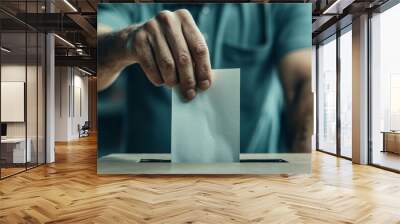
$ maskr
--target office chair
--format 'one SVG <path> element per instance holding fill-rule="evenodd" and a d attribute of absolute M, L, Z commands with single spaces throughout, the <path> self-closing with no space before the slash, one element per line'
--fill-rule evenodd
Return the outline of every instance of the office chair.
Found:
<path fill-rule="evenodd" d="M 90 126 L 89 121 L 85 121 L 85 123 L 80 127 L 79 123 L 78 126 L 79 138 L 82 137 L 87 137 L 89 134 Z"/>

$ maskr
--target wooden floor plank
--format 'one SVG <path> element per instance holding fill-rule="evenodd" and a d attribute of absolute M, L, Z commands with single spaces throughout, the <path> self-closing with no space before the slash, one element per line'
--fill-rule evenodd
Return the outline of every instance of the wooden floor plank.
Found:
<path fill-rule="evenodd" d="M 0 181 L 0 223 L 212 223 L 400 223 L 400 175 L 369 166 L 355 165 L 348 161 L 318 152 L 314 152 L 312 157 L 313 173 L 309 175 L 197 175 L 161 176 L 141 175 L 137 176 L 119 175 L 97 176 L 96 171 L 96 137 L 89 137 L 80 140 L 56 145 L 56 163 L 42 166 Z"/>

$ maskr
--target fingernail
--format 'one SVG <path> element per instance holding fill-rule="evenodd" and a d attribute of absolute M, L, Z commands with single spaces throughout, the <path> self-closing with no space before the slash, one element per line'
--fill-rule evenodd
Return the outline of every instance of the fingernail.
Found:
<path fill-rule="evenodd" d="M 186 96 L 188 100 L 189 98 L 189 100 L 194 98 L 196 94 L 195 90 L 191 89 L 186 91 Z"/>
<path fill-rule="evenodd" d="M 203 80 L 205 81 L 201 81 L 199 86 L 200 88 L 200 89 L 204 90 L 208 89 L 210 85 L 210 81 L 208 80 Z"/>

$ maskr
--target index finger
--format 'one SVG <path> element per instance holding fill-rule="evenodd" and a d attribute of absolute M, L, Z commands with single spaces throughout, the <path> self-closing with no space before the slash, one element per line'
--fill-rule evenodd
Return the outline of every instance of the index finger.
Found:
<path fill-rule="evenodd" d="M 196 77 L 198 87 L 203 90 L 205 90 L 209 88 L 211 84 L 211 68 L 209 52 L 206 42 L 202 34 L 198 28 L 193 18 L 189 12 L 185 10 L 180 10 L 176 12 L 180 18 L 182 26 L 183 33 L 185 38 L 193 60 L 194 60 L 195 77 Z"/>

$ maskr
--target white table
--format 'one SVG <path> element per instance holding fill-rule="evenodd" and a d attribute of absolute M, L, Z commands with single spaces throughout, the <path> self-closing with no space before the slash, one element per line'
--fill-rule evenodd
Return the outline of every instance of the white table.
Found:
<path fill-rule="evenodd" d="M 32 142 L 30 138 L 26 139 L 28 144 L 25 151 L 25 138 L 6 138 L 1 140 L 2 147 L 12 147 L 13 155 L 12 163 L 20 163 L 31 162 L 31 148 Z"/>

